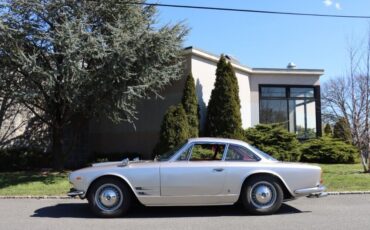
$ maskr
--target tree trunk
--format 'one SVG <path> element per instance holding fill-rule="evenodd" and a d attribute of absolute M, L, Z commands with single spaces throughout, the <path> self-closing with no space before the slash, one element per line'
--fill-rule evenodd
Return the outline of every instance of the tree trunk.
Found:
<path fill-rule="evenodd" d="M 63 130 L 60 126 L 54 125 L 52 129 L 52 142 L 53 162 L 53 169 L 59 171 L 63 170 L 64 166 L 63 146 Z"/>
<path fill-rule="evenodd" d="M 360 154 L 361 158 L 361 162 L 364 170 L 364 172 L 368 172 L 367 162 L 365 161 L 367 161 L 367 157 L 365 153 L 364 153 L 362 150 Z"/>

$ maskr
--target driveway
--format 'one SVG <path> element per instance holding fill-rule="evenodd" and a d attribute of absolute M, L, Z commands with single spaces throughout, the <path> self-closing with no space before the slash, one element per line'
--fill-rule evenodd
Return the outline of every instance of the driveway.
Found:
<path fill-rule="evenodd" d="M 127 217 L 114 219 L 102 219 L 96 218 L 90 214 L 86 201 L 77 200 L 47 199 L 36 200 L 32 199 L 0 199 L 0 230 L 17 229 L 21 230 L 30 229 L 40 230 L 45 229 L 61 230 L 76 229 L 86 230 L 99 229 L 109 230 L 114 229 L 139 229 L 156 230 L 173 229 L 178 230 L 189 229 L 193 230 L 200 229 L 208 229 L 212 230 L 219 229 L 227 230 L 232 229 L 268 229 L 273 230 L 282 229 L 286 230 L 319 229 L 331 230 L 348 229 L 369 229 L 370 223 L 370 195 L 339 195 L 316 199 L 303 198 L 285 203 L 277 214 L 269 216 L 252 216 L 245 214 L 241 208 L 233 206 L 195 207 L 156 207 L 148 208 L 136 206 Z"/>

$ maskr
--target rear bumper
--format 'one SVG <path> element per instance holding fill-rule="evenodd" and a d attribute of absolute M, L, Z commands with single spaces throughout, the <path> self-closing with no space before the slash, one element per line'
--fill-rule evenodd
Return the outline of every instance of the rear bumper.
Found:
<path fill-rule="evenodd" d="M 69 192 L 66 194 L 71 197 L 79 196 L 81 199 L 85 197 L 85 192 L 81 190 L 77 190 L 73 188 L 71 188 Z"/>
<path fill-rule="evenodd" d="M 316 187 L 310 188 L 301 189 L 295 190 L 295 192 L 294 193 L 299 196 L 307 196 L 309 198 L 319 198 L 328 196 L 328 193 L 324 192 L 326 188 L 326 187 L 321 185 Z"/>

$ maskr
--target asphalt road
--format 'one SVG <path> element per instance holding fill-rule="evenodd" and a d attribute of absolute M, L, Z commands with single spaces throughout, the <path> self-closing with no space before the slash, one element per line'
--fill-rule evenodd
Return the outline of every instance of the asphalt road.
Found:
<path fill-rule="evenodd" d="M 269 216 L 252 216 L 245 214 L 241 208 L 233 206 L 199 207 L 154 207 L 150 208 L 140 207 L 135 207 L 127 217 L 112 219 L 103 219 L 95 218 L 89 211 L 86 201 L 77 200 L 47 199 L 36 200 L 32 199 L 0 199 L 0 230 L 6 230 L 17 229 L 21 230 L 32 229 L 38 230 L 49 229 L 58 230 L 79 229 L 83 230 L 102 229 L 106 230 L 119 229 L 135 229 L 158 230 L 173 229 L 177 230 L 190 229 L 209 229 L 213 230 L 220 229 L 226 230 L 233 229 L 266 229 L 275 230 L 282 229 L 286 230 L 319 229 L 331 230 L 348 229 L 358 229 L 365 230 L 370 229 L 370 195 L 337 195 L 318 199 L 303 198 L 285 203 L 277 214 Z"/>

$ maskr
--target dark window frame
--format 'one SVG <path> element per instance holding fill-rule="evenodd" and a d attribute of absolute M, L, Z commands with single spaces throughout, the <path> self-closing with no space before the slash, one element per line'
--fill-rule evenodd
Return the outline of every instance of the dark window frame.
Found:
<path fill-rule="evenodd" d="M 316 137 L 318 137 L 322 136 L 322 130 L 321 132 L 322 127 L 321 124 L 322 120 L 321 115 L 321 107 L 320 86 L 318 85 L 304 85 L 284 84 L 260 84 L 259 86 L 259 114 L 261 109 L 261 101 L 264 100 L 286 100 L 287 102 L 287 106 L 286 110 L 288 119 L 289 121 L 289 106 L 290 100 L 304 100 L 305 102 L 311 99 L 315 102 L 315 106 L 316 126 Z M 282 88 L 282 87 L 286 89 L 285 97 L 270 97 L 262 96 L 262 88 L 265 87 L 278 87 Z M 312 88 L 313 90 L 313 97 L 290 97 L 290 94 L 291 88 Z M 307 127 L 307 117 L 306 106 L 304 107 L 305 111 L 305 130 Z M 290 122 L 288 122 L 288 130 L 290 130 Z M 260 114 L 259 115 L 259 121 L 261 124 L 261 118 Z M 307 137 L 302 137 L 299 139 L 307 139 Z M 296 123 L 296 120 L 294 120 L 294 123 Z M 293 118 L 296 119 L 296 117 Z"/>

